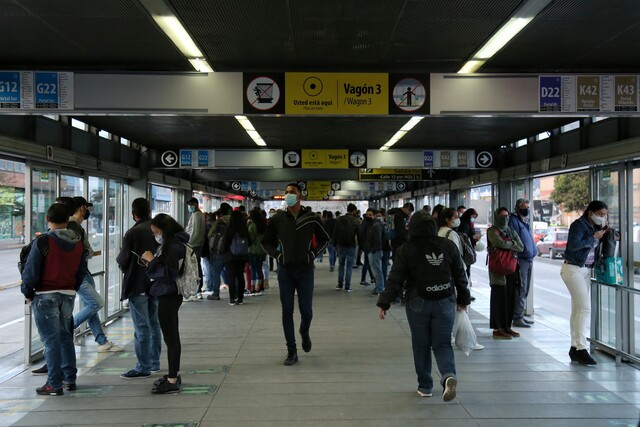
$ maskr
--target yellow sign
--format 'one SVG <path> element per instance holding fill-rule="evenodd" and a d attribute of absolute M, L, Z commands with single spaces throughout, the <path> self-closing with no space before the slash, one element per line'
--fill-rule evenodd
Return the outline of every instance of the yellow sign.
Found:
<path fill-rule="evenodd" d="M 349 164 L 348 160 L 349 154 L 348 150 L 343 150 L 339 149 L 333 150 L 320 149 L 304 150 L 301 151 L 302 157 L 301 168 L 336 169 L 349 169 Z"/>
<path fill-rule="evenodd" d="M 353 114 L 384 115 L 388 114 L 389 97 L 388 92 L 388 74 L 384 73 L 285 73 L 285 114 Z"/>
<path fill-rule="evenodd" d="M 417 181 L 422 180 L 422 169 L 359 169 L 359 181 Z"/>
<path fill-rule="evenodd" d="M 308 181 L 306 189 L 308 193 L 307 196 L 307 200 L 321 200 L 326 197 L 331 189 L 331 181 Z"/>

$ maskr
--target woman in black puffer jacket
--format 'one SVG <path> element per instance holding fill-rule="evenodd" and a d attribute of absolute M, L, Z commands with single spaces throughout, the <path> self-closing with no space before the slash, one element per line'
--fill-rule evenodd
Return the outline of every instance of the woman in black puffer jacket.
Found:
<path fill-rule="evenodd" d="M 398 297 L 405 282 L 407 287 L 406 315 L 411 329 L 414 363 L 418 379 L 418 395 L 425 397 L 431 397 L 433 388 L 433 379 L 431 373 L 431 350 L 434 353 L 440 374 L 444 401 L 455 399 L 457 383 L 454 354 L 451 345 L 451 336 L 457 310 L 465 310 L 470 302 L 470 297 L 464 263 L 455 244 L 447 239 L 437 236 L 437 227 L 435 219 L 426 212 L 418 211 L 412 216 L 409 225 L 409 241 L 398 248 L 393 266 L 388 278 L 385 291 L 378 298 L 379 318 L 384 319 L 392 301 Z"/>

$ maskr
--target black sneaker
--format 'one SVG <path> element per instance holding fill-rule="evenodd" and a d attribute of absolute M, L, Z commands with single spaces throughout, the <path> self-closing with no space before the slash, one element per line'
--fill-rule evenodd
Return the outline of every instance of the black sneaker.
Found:
<path fill-rule="evenodd" d="M 220 296 L 216 294 L 212 294 L 207 296 L 207 300 L 220 300 Z"/>
<path fill-rule="evenodd" d="M 288 351 L 287 357 L 283 363 L 286 366 L 290 366 L 298 362 L 297 352 L 295 350 L 293 351 Z"/>
<path fill-rule="evenodd" d="M 77 386 L 76 383 L 69 383 L 63 382 L 63 388 L 66 390 L 71 391 L 75 391 L 77 390 Z"/>
<path fill-rule="evenodd" d="M 343 287 L 342 285 L 338 285 L 334 288 L 338 291 L 340 291 L 344 288 Z"/>
<path fill-rule="evenodd" d="M 379 294 L 378 292 L 374 290 L 374 291 L 371 292 L 371 295 L 374 296 L 378 296 Z"/>
<path fill-rule="evenodd" d="M 304 332 L 300 329 L 299 332 L 302 338 L 302 347 L 305 353 L 306 352 L 310 352 L 312 347 L 312 342 L 310 338 L 309 332 Z"/>
<path fill-rule="evenodd" d="M 168 375 L 164 375 L 163 377 L 155 381 L 154 381 L 153 385 L 157 387 L 158 386 L 162 383 L 168 381 Z M 177 380 L 177 384 L 181 385 L 181 377 L 182 376 L 178 375 Z"/>
<path fill-rule="evenodd" d="M 49 396 L 60 396 L 64 395 L 63 389 L 62 387 L 57 389 L 53 388 L 48 382 L 41 387 L 36 388 L 36 391 L 38 395 Z"/>
<path fill-rule="evenodd" d="M 151 376 L 151 374 L 149 373 L 143 373 L 134 369 L 132 369 L 120 375 L 121 379 L 138 379 L 147 378 Z"/>
<path fill-rule="evenodd" d="M 448 402 L 452 400 L 456 397 L 457 379 L 451 376 L 445 380 L 443 394 L 443 401 Z"/>
<path fill-rule="evenodd" d="M 167 380 L 162 382 L 153 388 L 152 391 L 153 394 L 167 394 L 178 393 L 180 390 L 181 385 L 178 383 L 172 384 Z"/>
<path fill-rule="evenodd" d="M 47 375 L 48 373 L 48 368 L 46 364 L 41 367 L 42 368 L 35 369 L 31 371 L 32 375 Z"/>

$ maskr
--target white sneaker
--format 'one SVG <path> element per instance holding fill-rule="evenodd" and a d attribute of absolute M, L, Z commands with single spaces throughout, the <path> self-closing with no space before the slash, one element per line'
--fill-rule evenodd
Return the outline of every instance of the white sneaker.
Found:
<path fill-rule="evenodd" d="M 476 347 L 475 345 L 474 350 L 480 350 L 484 349 L 484 346 L 480 344 L 476 344 Z"/>
<path fill-rule="evenodd" d="M 193 295 L 188 298 L 183 298 L 183 302 L 189 302 L 198 301 L 198 300 L 197 296 Z"/>
<path fill-rule="evenodd" d="M 99 353 L 112 352 L 121 352 L 125 350 L 125 348 L 121 346 L 119 346 L 110 341 L 107 341 L 106 343 L 102 345 L 98 345 L 97 348 Z"/>
<path fill-rule="evenodd" d="M 203 299 L 203 294 L 201 293 L 197 293 L 196 295 L 196 299 L 199 300 Z"/>
<path fill-rule="evenodd" d="M 84 346 L 84 340 L 79 337 L 74 333 L 73 336 L 73 342 L 75 346 Z"/>

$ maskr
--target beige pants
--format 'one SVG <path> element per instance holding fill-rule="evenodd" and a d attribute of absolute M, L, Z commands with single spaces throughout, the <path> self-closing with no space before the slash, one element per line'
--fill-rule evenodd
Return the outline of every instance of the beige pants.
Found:
<path fill-rule="evenodd" d="M 571 296 L 571 314 L 570 318 L 571 344 L 578 350 L 587 349 L 587 338 L 586 333 L 590 320 L 590 286 L 591 272 L 589 268 L 568 264 L 563 264 L 560 274 Z"/>

